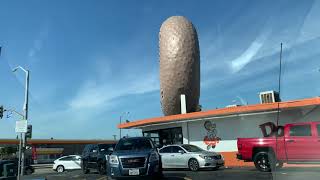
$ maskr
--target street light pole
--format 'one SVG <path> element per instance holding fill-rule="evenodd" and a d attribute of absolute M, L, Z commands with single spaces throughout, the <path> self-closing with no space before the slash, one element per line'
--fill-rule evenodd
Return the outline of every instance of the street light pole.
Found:
<path fill-rule="evenodd" d="M 23 108 L 24 112 L 24 120 L 28 121 L 28 109 L 29 91 L 29 70 L 26 70 L 20 66 L 19 66 L 11 70 L 14 72 L 20 69 L 26 73 L 25 82 L 25 100 Z M 20 167 L 21 172 L 17 172 L 20 173 L 22 177 L 24 174 L 24 170 L 25 154 L 25 150 L 26 142 L 25 133 L 21 133 L 20 137 L 22 140 L 22 151 L 20 146 L 19 151 L 19 157 L 21 156 L 19 163 L 21 163 L 21 169 Z M 19 175 L 18 178 L 20 178 Z"/>

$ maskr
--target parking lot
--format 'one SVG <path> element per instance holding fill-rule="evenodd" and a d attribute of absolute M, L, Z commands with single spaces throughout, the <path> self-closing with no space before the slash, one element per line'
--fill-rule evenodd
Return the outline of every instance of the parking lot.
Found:
<path fill-rule="evenodd" d="M 299 180 L 303 179 L 312 180 L 319 180 L 320 178 L 319 168 L 298 168 L 294 167 L 284 168 L 274 173 L 262 173 L 258 171 L 252 167 L 247 167 L 245 168 L 223 168 L 216 171 L 208 170 L 202 170 L 197 172 L 193 172 L 185 170 L 176 170 L 164 171 L 164 179 L 173 180 L 189 180 L 194 179 L 213 180 L 211 179 L 232 180 L 236 179 L 239 180 L 273 180 L 277 179 L 282 180 Z M 37 179 L 58 180 L 72 179 L 87 180 L 95 180 L 93 179 L 101 180 L 105 180 L 108 178 L 97 173 L 83 174 L 81 170 L 72 171 L 63 173 L 57 173 L 48 168 L 46 169 L 36 169 L 36 171 L 33 175 L 25 176 L 24 177 L 25 180 Z"/>

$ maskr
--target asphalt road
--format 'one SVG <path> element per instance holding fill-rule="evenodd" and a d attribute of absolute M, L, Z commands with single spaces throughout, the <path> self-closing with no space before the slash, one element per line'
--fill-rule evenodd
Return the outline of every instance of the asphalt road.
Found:
<path fill-rule="evenodd" d="M 199 179 L 208 180 L 218 179 L 219 180 L 320 180 L 320 168 L 284 168 L 276 172 L 272 173 L 263 173 L 258 171 L 253 168 L 228 168 L 226 169 L 221 169 L 216 171 L 208 170 L 203 170 L 196 172 L 192 172 L 185 170 L 164 171 L 164 179 L 169 180 L 195 180 Z M 33 175 L 26 176 L 22 179 L 28 180 L 35 179 L 42 179 L 46 178 L 48 180 L 65 180 L 69 179 L 90 180 L 107 180 L 107 177 L 100 175 L 97 173 L 84 174 L 79 170 L 69 172 L 65 172 L 60 174 L 55 172 L 50 169 L 37 170 Z"/>

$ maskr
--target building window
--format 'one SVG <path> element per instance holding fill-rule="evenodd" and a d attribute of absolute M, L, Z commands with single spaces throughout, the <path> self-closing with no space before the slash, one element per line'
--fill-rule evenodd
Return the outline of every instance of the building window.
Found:
<path fill-rule="evenodd" d="M 143 135 L 144 137 L 148 137 L 152 139 L 153 142 L 157 145 L 161 144 L 160 143 L 159 138 L 159 132 L 157 131 L 147 131 L 149 132 L 144 132 Z"/>
<path fill-rule="evenodd" d="M 151 131 L 142 132 L 145 137 L 149 137 L 153 140 L 155 144 L 163 146 L 163 145 L 178 144 L 182 144 L 183 142 L 182 128 L 180 127 L 175 128 L 163 129 Z"/>

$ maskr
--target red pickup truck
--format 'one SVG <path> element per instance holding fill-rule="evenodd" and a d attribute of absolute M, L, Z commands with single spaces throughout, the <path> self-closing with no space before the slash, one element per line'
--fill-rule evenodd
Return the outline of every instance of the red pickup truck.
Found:
<path fill-rule="evenodd" d="M 284 126 L 276 126 L 273 122 L 270 122 L 260 125 L 264 138 L 238 138 L 237 143 L 238 151 L 237 158 L 246 162 L 254 162 L 256 168 L 261 171 L 266 172 L 271 171 L 279 167 L 282 167 L 283 163 L 292 163 L 296 164 L 313 163 L 320 163 L 320 122 L 305 122 L 301 123 L 287 124 Z"/>

